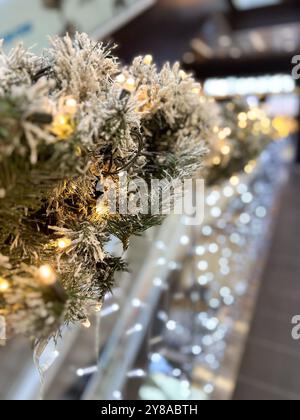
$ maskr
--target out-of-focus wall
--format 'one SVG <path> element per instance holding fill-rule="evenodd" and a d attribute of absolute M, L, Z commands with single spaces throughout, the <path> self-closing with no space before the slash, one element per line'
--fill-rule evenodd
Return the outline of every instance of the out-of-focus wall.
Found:
<path fill-rule="evenodd" d="M 216 10 L 221 9 L 223 10 L 224 8 L 228 7 L 228 2 L 225 0 L 158 0 L 158 2 L 167 7 L 175 8 L 182 7 L 198 7 Z"/>
<path fill-rule="evenodd" d="M 158 0 L 163 4 L 169 5 L 174 7 L 183 6 L 196 5 L 200 5 L 204 6 L 208 5 L 212 6 L 219 5 L 226 2 L 223 0 Z"/>
<path fill-rule="evenodd" d="M 138 14 L 146 7 L 153 3 L 155 0 L 40 0 L 0 0 L 0 39 L 4 38 L 6 49 L 10 48 L 18 42 L 23 41 L 26 46 L 38 45 L 37 49 L 40 50 L 48 43 L 47 36 L 50 35 L 72 33 L 77 30 L 86 32 L 92 35 L 98 36 L 98 34 L 103 36 L 126 23 Z"/>

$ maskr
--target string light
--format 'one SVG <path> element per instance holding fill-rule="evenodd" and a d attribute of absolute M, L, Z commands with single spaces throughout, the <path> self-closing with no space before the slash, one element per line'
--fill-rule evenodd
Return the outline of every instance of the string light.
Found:
<path fill-rule="evenodd" d="M 231 128 L 227 127 L 225 128 L 224 128 L 223 132 L 225 136 L 225 137 L 229 137 L 232 133 L 232 132 Z"/>
<path fill-rule="evenodd" d="M 247 121 L 241 121 L 239 122 L 239 126 L 242 130 L 243 129 L 247 128 Z"/>
<path fill-rule="evenodd" d="M 0 277 L 0 293 L 2 293 L 6 292 L 9 288 L 10 286 L 8 281 L 2 277 Z"/>
<path fill-rule="evenodd" d="M 232 187 L 228 186 L 226 186 L 223 190 L 223 195 L 227 198 L 229 198 L 233 196 L 234 195 L 234 191 Z"/>
<path fill-rule="evenodd" d="M 103 309 L 101 313 L 101 317 L 104 318 L 109 316 L 119 311 L 120 309 L 120 308 L 119 304 L 115 303 L 114 304 L 110 306 Z"/>
<path fill-rule="evenodd" d="M 114 391 L 113 394 L 112 393 L 114 399 L 117 400 L 122 400 L 122 393 L 119 391 Z"/>
<path fill-rule="evenodd" d="M 82 326 L 87 329 L 89 329 L 91 327 L 91 323 L 89 319 L 86 319 L 86 320 L 82 322 Z"/>
<path fill-rule="evenodd" d="M 98 313 L 101 311 L 103 305 L 100 303 L 101 304 L 96 304 L 94 308 L 95 312 Z"/>
<path fill-rule="evenodd" d="M 214 163 L 212 164 L 216 166 L 220 165 L 221 162 L 221 158 L 219 156 L 215 156 L 212 161 Z"/>
<path fill-rule="evenodd" d="M 126 78 L 124 74 L 119 74 L 116 78 L 116 82 L 123 85 L 126 81 Z"/>
<path fill-rule="evenodd" d="M 146 377 L 147 374 L 146 373 L 143 369 L 137 369 L 133 370 L 127 373 L 127 377 L 130 378 L 141 378 Z"/>
<path fill-rule="evenodd" d="M 196 95 L 200 95 L 201 93 L 201 89 L 200 84 L 199 86 L 195 86 L 192 90 L 192 94 L 193 93 Z"/>
<path fill-rule="evenodd" d="M 124 89 L 130 92 L 134 92 L 136 88 L 136 83 L 133 77 L 130 77 L 124 82 L 123 87 Z"/>
<path fill-rule="evenodd" d="M 137 324 L 135 325 L 131 328 L 130 328 L 126 331 L 126 335 L 129 336 L 135 333 L 138 333 L 143 331 L 143 326 L 141 324 Z"/>
<path fill-rule="evenodd" d="M 177 326 L 177 325 L 176 321 L 173 320 L 169 320 L 166 324 L 166 328 L 170 331 L 175 331 Z"/>
<path fill-rule="evenodd" d="M 97 372 L 98 370 L 98 366 L 90 366 L 92 367 L 82 368 L 78 369 L 76 372 L 77 376 L 82 377 L 89 375 L 91 375 Z"/>
<path fill-rule="evenodd" d="M 245 173 L 250 174 L 252 173 L 256 166 L 256 162 L 254 161 L 250 161 L 245 167 L 244 169 Z"/>
<path fill-rule="evenodd" d="M 243 113 L 238 114 L 238 119 L 241 121 L 247 121 L 247 117 L 248 118 L 246 113 L 242 112 Z"/>
<path fill-rule="evenodd" d="M 221 152 L 224 156 L 225 154 L 225 156 L 230 154 L 231 150 L 230 146 L 228 145 L 224 145 L 223 147 L 222 145 Z"/>
<path fill-rule="evenodd" d="M 46 264 L 47 265 L 43 265 L 38 269 L 37 276 L 38 280 L 44 285 L 50 286 L 56 283 L 57 279 L 56 273 L 50 265 Z"/>
<path fill-rule="evenodd" d="M 63 103 L 63 112 L 66 114 L 72 115 L 76 114 L 78 108 L 78 104 L 75 98 L 71 97 L 65 97 Z"/>
<path fill-rule="evenodd" d="M 116 77 L 116 81 L 120 86 L 122 89 L 128 92 L 133 93 L 136 89 L 136 83 L 135 79 L 131 76 L 129 76 L 127 77 L 123 72 Z"/>
<path fill-rule="evenodd" d="M 74 116 L 76 113 L 78 108 L 78 104 L 75 98 L 70 96 L 60 98 L 58 105 L 58 111 L 53 120 L 51 127 L 51 132 L 59 138 L 59 139 L 64 140 L 68 139 L 74 132 L 75 127 L 74 120 Z"/>
<path fill-rule="evenodd" d="M 68 248 L 72 245 L 72 241 L 68 238 L 62 238 L 57 241 L 57 246 L 60 250 L 64 250 Z"/>
<path fill-rule="evenodd" d="M 257 111 L 258 110 L 252 109 L 254 110 L 250 110 L 247 115 L 247 116 L 251 121 L 255 121 L 258 117 L 259 115 Z"/>
<path fill-rule="evenodd" d="M 77 157 L 81 157 L 82 153 L 82 148 L 81 150 L 80 146 L 76 146 L 75 151 L 75 153 Z M 74 189 L 76 190 L 76 185 L 74 185 Z"/>
<path fill-rule="evenodd" d="M 231 129 L 229 128 L 224 128 L 226 129 L 221 130 L 218 135 L 221 140 L 225 140 L 231 133 Z"/>
<path fill-rule="evenodd" d="M 275 137 L 278 138 L 283 138 L 287 137 L 291 134 L 297 132 L 298 128 L 298 124 L 296 119 L 294 118 L 289 117 L 285 116 L 278 116 L 271 121 L 272 126 L 275 131 Z"/>
<path fill-rule="evenodd" d="M 67 124 L 67 120 L 68 120 L 66 116 L 59 114 L 55 117 L 55 121 L 54 123 L 58 125 L 62 126 Z"/>
<path fill-rule="evenodd" d="M 73 121 L 71 117 L 63 114 L 57 114 L 54 118 L 54 119 L 51 126 L 51 132 L 55 135 L 61 140 L 65 140 L 71 137 L 71 136 L 74 132 L 74 125 Z"/>
<path fill-rule="evenodd" d="M 149 65 L 151 65 L 153 62 L 153 56 L 149 54 L 145 56 L 143 62 L 144 60 L 144 64 Z"/>
<path fill-rule="evenodd" d="M 236 186 L 238 185 L 240 181 L 238 176 L 233 176 L 230 178 L 230 182 L 232 186 Z"/>

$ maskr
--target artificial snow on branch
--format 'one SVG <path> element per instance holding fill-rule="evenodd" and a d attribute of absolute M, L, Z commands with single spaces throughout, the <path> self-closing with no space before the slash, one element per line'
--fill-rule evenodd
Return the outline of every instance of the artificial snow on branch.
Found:
<path fill-rule="evenodd" d="M 24 333 L 36 342 L 56 335 L 63 324 L 82 322 L 85 326 L 90 312 L 99 308 L 106 293 L 114 287 L 114 273 L 127 269 L 123 259 L 110 254 L 105 247 L 113 234 L 127 247 L 131 235 L 140 234 L 163 220 L 163 216 L 138 211 L 132 214 L 124 214 L 118 205 L 113 213 L 107 203 L 112 184 L 118 185 L 121 173 L 127 172 L 126 185 L 137 177 L 150 186 L 152 179 L 175 181 L 194 176 L 201 166 L 209 144 L 214 136 L 214 118 L 208 119 L 206 115 L 215 113 L 210 103 L 204 102 L 200 87 L 193 78 L 184 73 L 177 64 L 173 67 L 167 64 L 159 71 L 149 56 L 136 58 L 131 66 L 123 68 L 110 49 L 89 39 L 86 34 L 77 34 L 73 40 L 68 36 L 52 40 L 52 45 L 40 58 L 19 47 L 6 55 L 1 48 L 0 56 L 0 315 L 5 317 L 8 337 Z M 127 200 L 133 202 L 135 191 L 128 189 Z M 115 194 L 120 197 L 124 185 L 115 189 Z"/>

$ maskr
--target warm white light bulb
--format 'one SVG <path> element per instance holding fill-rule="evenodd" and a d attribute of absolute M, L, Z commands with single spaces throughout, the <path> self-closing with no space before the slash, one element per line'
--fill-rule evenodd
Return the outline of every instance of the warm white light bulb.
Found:
<path fill-rule="evenodd" d="M 135 90 L 136 84 L 135 79 L 133 77 L 129 77 L 125 82 L 123 86 L 125 90 L 129 90 L 127 91 L 132 92 Z"/>
<path fill-rule="evenodd" d="M 38 277 L 41 283 L 45 285 L 52 285 L 56 283 L 57 277 L 55 272 L 51 266 L 47 264 L 46 265 L 42 265 L 38 270 Z"/>
<path fill-rule="evenodd" d="M 145 56 L 144 59 L 144 64 L 149 65 L 151 65 L 153 63 L 153 59 L 152 55 L 149 54 Z"/>
<path fill-rule="evenodd" d="M 0 293 L 6 292 L 9 288 L 9 282 L 5 279 L 2 277 L 0 277 Z"/>
<path fill-rule="evenodd" d="M 232 176 L 230 179 L 230 181 L 231 185 L 236 186 L 238 185 L 240 181 L 239 179 L 240 178 L 236 176 Z"/>
<path fill-rule="evenodd" d="M 76 107 L 77 105 L 77 101 L 73 98 L 68 98 L 66 101 L 66 105 L 72 107 Z"/>
<path fill-rule="evenodd" d="M 87 329 L 89 329 L 91 327 L 91 323 L 88 318 L 87 320 L 86 318 L 86 320 L 82 322 L 82 326 Z"/>
<path fill-rule="evenodd" d="M 67 98 L 66 98 L 64 106 L 65 110 L 65 112 L 71 114 L 75 114 L 77 110 L 77 106 L 78 106 L 76 99 L 72 98 L 74 97 L 69 97 Z"/>
<path fill-rule="evenodd" d="M 100 312 L 102 308 L 102 304 L 96 304 L 94 309 L 95 311 L 95 312 L 99 313 Z"/>
<path fill-rule="evenodd" d="M 66 125 L 67 123 L 67 118 L 63 115 L 60 114 L 56 116 L 55 119 L 55 124 L 62 126 Z"/>
<path fill-rule="evenodd" d="M 72 243 L 72 241 L 68 238 L 62 238 L 57 241 L 57 246 L 60 250 L 64 250 L 69 247 Z"/>
<path fill-rule="evenodd" d="M 125 75 L 123 74 L 119 74 L 116 78 L 116 82 L 120 84 L 121 84 L 125 83 L 126 79 Z"/>
<path fill-rule="evenodd" d="M 218 164 L 219 166 L 221 162 L 221 158 L 219 156 L 215 156 L 213 159 L 213 164 L 217 166 Z"/>
<path fill-rule="evenodd" d="M 231 146 L 226 145 L 221 148 L 221 153 L 224 155 L 229 155 L 231 150 L 230 147 Z"/>

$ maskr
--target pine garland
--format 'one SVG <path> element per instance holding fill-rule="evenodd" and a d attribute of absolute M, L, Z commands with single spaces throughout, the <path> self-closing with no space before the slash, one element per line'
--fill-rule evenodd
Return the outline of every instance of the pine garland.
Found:
<path fill-rule="evenodd" d="M 214 185 L 231 178 L 231 177 L 244 171 L 249 174 L 255 167 L 255 161 L 261 153 L 276 137 L 276 133 L 271 120 L 262 106 L 250 106 L 247 101 L 237 97 L 235 100 L 221 103 L 219 112 L 221 113 L 223 124 L 216 124 L 214 131 L 217 137 L 211 137 L 212 141 L 209 145 L 210 152 L 205 162 L 205 177 L 208 185 Z"/>
<path fill-rule="evenodd" d="M 112 214 L 106 204 L 110 182 L 116 182 L 122 171 L 127 171 L 131 180 L 140 177 L 150 186 L 152 178 L 176 180 L 194 176 L 201 166 L 213 133 L 212 121 L 206 118 L 211 105 L 203 102 L 200 86 L 177 65 L 172 67 L 168 64 L 159 72 L 149 56 L 136 58 L 130 67 L 124 69 L 112 54 L 112 50 L 90 39 L 84 34 L 76 34 L 74 41 L 69 36 L 54 39 L 51 46 L 42 57 L 35 56 L 20 46 L 7 55 L 0 50 L 0 313 L 6 320 L 8 337 L 23 333 L 37 342 L 56 335 L 63 324 L 82 322 L 86 324 L 91 311 L 100 307 L 104 296 L 114 287 L 114 273 L 127 269 L 123 259 L 110 254 L 106 246 L 112 235 L 118 237 L 126 248 L 132 235 L 141 234 L 150 227 L 162 222 L 163 216 L 141 213 L 124 215 L 119 210 Z M 132 192 L 128 192 L 128 200 L 132 199 Z"/>

